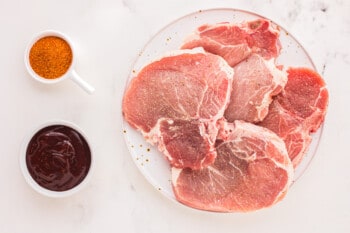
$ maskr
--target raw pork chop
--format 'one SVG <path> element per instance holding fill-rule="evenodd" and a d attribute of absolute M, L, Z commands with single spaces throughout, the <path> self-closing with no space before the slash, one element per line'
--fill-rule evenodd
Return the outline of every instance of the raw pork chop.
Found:
<path fill-rule="evenodd" d="M 258 19 L 258 20 L 247 22 L 241 24 L 225 23 L 220 23 L 212 25 L 204 25 L 198 28 L 196 32 L 188 37 L 182 47 L 186 49 L 198 47 L 202 47 L 208 52 L 222 56 L 232 67 L 247 58 L 252 53 L 256 53 L 262 56 L 266 59 L 275 58 L 278 56 L 281 46 L 278 38 L 279 36 L 279 30 L 272 27 L 270 21 L 263 19 Z"/>
<path fill-rule="evenodd" d="M 243 61 L 234 67 L 235 72 L 232 87 L 232 93 L 230 98 L 230 102 L 225 112 L 224 116 L 229 122 L 233 122 L 235 120 L 243 120 L 249 122 L 258 122 L 264 119 L 268 112 L 269 105 L 272 101 L 272 97 L 280 93 L 283 89 L 287 81 L 287 75 L 282 71 L 276 68 L 274 63 L 274 59 L 266 60 L 257 54 L 253 54 L 245 61 Z"/>
<path fill-rule="evenodd" d="M 314 71 L 306 68 L 289 68 L 288 73 L 288 82 L 283 93 L 279 97 L 278 95 L 278 100 L 283 107 L 292 114 L 299 116 L 306 120 L 304 127 L 311 132 L 316 132 L 319 127 L 324 120 L 325 115 L 328 104 L 328 92 L 326 88 L 325 83 L 321 76 Z"/>
<path fill-rule="evenodd" d="M 213 145 L 216 138 L 217 128 L 213 125 L 215 129 L 207 129 L 206 124 L 198 120 L 188 120 L 172 119 L 170 120 L 162 120 L 160 123 L 160 131 L 161 139 L 158 146 L 169 159 L 174 167 L 191 167 L 195 169 L 199 169 L 213 163 L 216 157 L 216 151 Z"/>
<path fill-rule="evenodd" d="M 271 130 L 281 137 L 285 142 L 289 157 L 292 160 L 294 168 L 299 164 L 307 150 L 311 142 L 312 138 L 310 135 L 308 130 L 305 130 L 303 125 L 304 119 L 296 115 L 292 114 L 281 106 L 277 100 L 274 100 L 271 104 L 269 109 L 269 113 L 267 116 L 259 125 L 267 128 Z"/>
<path fill-rule="evenodd" d="M 186 205 L 196 208 L 204 210 L 223 212 L 244 212 L 256 210 L 270 206 L 283 198 L 292 180 L 293 172 L 293 168 L 287 153 L 284 142 L 273 132 L 265 128 L 241 121 L 232 122 L 225 125 L 220 134 L 224 141 L 218 144 L 216 148 L 218 155 L 214 163 L 201 170 L 194 171 L 190 169 L 172 169 L 172 177 L 173 189 L 177 200 Z"/>
<path fill-rule="evenodd" d="M 328 93 L 323 80 L 316 72 L 306 68 L 290 68 L 288 71 L 288 81 L 283 92 L 272 102 L 267 116 L 259 125 L 263 126 L 273 131 L 277 134 L 284 140 L 289 156 L 293 163 L 295 168 L 301 161 L 305 154 L 312 139 L 310 133 L 315 132 L 320 126 L 324 119 L 328 103 Z"/>
<path fill-rule="evenodd" d="M 222 117 L 230 96 L 233 70 L 223 58 L 206 52 L 202 50 L 186 50 L 174 52 L 173 55 L 165 57 L 146 66 L 140 72 L 131 82 L 124 96 L 123 103 L 123 113 L 126 120 L 130 125 L 140 130 L 148 141 L 153 144 L 158 144 L 160 151 L 164 153 L 172 165 L 180 168 L 187 167 L 194 169 L 199 169 L 213 162 L 216 156 L 214 145 L 217 132 L 216 121 Z M 192 133 L 195 139 L 189 140 L 187 136 Z M 186 140 L 188 142 L 179 145 Z M 198 147 L 198 151 L 193 149 Z"/>

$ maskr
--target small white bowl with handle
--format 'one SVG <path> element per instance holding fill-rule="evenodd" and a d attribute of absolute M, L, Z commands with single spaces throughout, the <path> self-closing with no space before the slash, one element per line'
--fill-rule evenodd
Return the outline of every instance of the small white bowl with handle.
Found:
<path fill-rule="evenodd" d="M 76 61 L 76 58 L 73 44 L 70 38 L 66 35 L 58 31 L 54 30 L 45 30 L 35 35 L 27 46 L 25 52 L 24 60 L 26 68 L 29 73 L 33 79 L 42 83 L 47 84 L 52 84 L 60 82 L 66 79 L 70 79 L 74 81 L 77 85 L 84 89 L 87 93 L 92 94 L 96 89 L 80 77 L 74 69 Z M 70 46 L 72 53 L 72 61 L 69 67 L 66 72 L 62 75 L 58 77 L 49 79 L 41 76 L 34 71 L 30 63 L 30 52 L 34 44 L 41 39 L 47 37 L 51 36 L 56 37 L 63 39 Z"/>

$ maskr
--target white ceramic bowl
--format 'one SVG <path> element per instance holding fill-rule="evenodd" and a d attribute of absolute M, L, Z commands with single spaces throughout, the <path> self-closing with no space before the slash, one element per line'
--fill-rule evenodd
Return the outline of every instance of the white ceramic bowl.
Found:
<path fill-rule="evenodd" d="M 25 55 L 24 59 L 25 65 L 30 75 L 36 80 L 43 83 L 47 84 L 51 84 L 59 82 L 68 78 L 69 78 L 70 75 L 72 71 L 76 61 L 75 57 L 74 46 L 73 48 L 71 39 L 64 34 L 58 31 L 52 30 L 47 30 L 39 33 L 34 36 L 29 43 L 26 48 Z M 66 72 L 61 76 L 53 79 L 47 79 L 42 77 L 35 72 L 32 68 L 29 61 L 29 57 L 30 51 L 34 44 L 39 40 L 43 38 L 49 36 L 53 36 L 58 37 L 62 39 L 67 42 L 70 47 L 72 51 L 72 62 L 70 66 Z"/>
<path fill-rule="evenodd" d="M 75 51 L 72 40 L 68 36 L 61 32 L 54 30 L 45 30 L 35 35 L 28 44 L 25 51 L 24 60 L 25 65 L 28 72 L 33 79 L 42 83 L 47 84 L 52 84 L 60 82 L 64 80 L 69 79 L 73 80 L 76 84 L 82 88 L 91 95 L 94 92 L 95 88 L 82 79 L 76 72 L 74 68 L 76 61 Z M 30 64 L 30 58 L 29 60 L 30 51 L 34 44 L 40 39 L 49 36 L 53 36 L 58 37 L 66 41 L 70 47 L 72 52 L 72 62 L 70 66 L 66 72 L 62 76 L 52 79 L 47 79 L 42 77 L 35 72 L 32 68 Z"/>
<path fill-rule="evenodd" d="M 85 187 L 91 178 L 93 172 L 94 164 L 94 160 L 93 151 L 90 143 L 85 133 L 75 124 L 67 121 L 61 120 L 50 120 L 36 127 L 29 132 L 26 136 L 23 142 L 20 154 L 19 164 L 20 162 L 20 168 L 24 177 L 26 181 L 34 190 L 43 195 L 50 197 L 57 198 L 66 197 L 76 193 Z M 89 147 L 91 156 L 91 161 L 90 166 L 88 172 L 82 181 L 71 189 L 64 191 L 53 191 L 45 188 L 39 185 L 33 178 L 29 172 L 26 161 L 26 154 L 28 145 L 33 136 L 40 130 L 44 128 L 53 125 L 60 125 L 67 126 L 75 130 L 81 134 L 86 141 Z"/>

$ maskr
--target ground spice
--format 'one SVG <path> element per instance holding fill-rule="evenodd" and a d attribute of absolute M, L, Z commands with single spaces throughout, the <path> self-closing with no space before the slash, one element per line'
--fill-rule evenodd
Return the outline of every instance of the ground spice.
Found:
<path fill-rule="evenodd" d="M 40 76 L 47 79 L 54 79 L 59 77 L 63 75 L 69 68 L 72 62 L 73 56 L 71 48 L 67 42 L 63 39 L 55 36 L 48 36 L 38 40 L 32 47 L 30 51 L 29 58 L 30 64 L 33 70 Z"/>

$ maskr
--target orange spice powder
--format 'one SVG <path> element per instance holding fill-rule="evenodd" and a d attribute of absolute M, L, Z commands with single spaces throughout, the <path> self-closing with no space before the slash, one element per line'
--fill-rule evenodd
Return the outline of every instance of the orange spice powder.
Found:
<path fill-rule="evenodd" d="M 44 78 L 49 79 L 54 79 L 59 77 L 63 75 L 69 68 L 72 62 L 73 57 L 72 50 L 68 43 L 64 39 L 54 36 L 48 36 L 38 40 L 32 47 L 29 54 L 29 61 L 32 68 L 38 75 Z"/>

